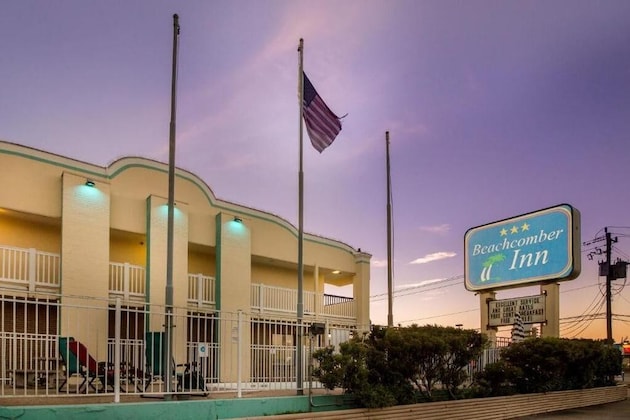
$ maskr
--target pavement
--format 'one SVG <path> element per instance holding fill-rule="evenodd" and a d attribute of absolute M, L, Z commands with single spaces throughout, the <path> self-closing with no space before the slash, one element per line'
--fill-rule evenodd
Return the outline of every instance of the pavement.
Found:
<path fill-rule="evenodd" d="M 594 420 L 617 419 L 630 419 L 630 388 L 628 388 L 628 399 L 618 402 L 600 405 L 554 412 L 552 413 L 521 417 L 518 419 L 523 420 L 527 419 L 538 420 L 550 419 L 554 420 L 565 419 L 587 419 Z M 629 380 L 626 376 L 626 382 Z"/>

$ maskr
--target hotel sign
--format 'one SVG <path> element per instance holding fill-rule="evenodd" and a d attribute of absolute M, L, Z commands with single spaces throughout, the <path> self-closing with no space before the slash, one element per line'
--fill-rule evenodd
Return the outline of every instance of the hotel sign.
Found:
<path fill-rule="evenodd" d="M 508 288 L 547 281 L 569 280 L 577 277 L 580 271 L 580 215 L 578 210 L 566 204 L 545 209 L 470 229 L 465 233 L 465 287 L 471 291 Z"/>
<path fill-rule="evenodd" d="M 496 326 L 511 325 L 515 324 L 515 319 L 516 313 L 520 314 L 523 324 L 541 323 L 546 321 L 545 310 L 545 295 L 532 296 L 501 300 L 492 300 L 488 302 L 488 308 L 489 312 L 488 321 L 488 325 L 494 327 Z"/>

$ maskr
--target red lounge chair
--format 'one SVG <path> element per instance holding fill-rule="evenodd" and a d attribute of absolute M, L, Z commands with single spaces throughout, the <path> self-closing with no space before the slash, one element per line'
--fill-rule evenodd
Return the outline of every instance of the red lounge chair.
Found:
<path fill-rule="evenodd" d="M 106 362 L 97 362 L 89 353 L 85 345 L 78 341 L 70 341 L 68 344 L 69 351 L 75 356 L 81 369 L 81 373 L 83 380 L 79 387 L 80 392 L 85 387 L 89 386 L 95 391 L 107 391 L 108 387 L 114 390 L 114 369 L 112 365 Z M 94 383 L 97 378 L 103 386 L 97 390 Z"/>

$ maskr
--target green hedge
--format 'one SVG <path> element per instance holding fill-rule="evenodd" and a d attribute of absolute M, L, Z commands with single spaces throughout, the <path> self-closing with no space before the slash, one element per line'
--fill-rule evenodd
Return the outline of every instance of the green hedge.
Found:
<path fill-rule="evenodd" d="M 622 356 L 618 349 L 601 341 L 580 339 L 538 338 L 530 338 L 505 348 L 501 353 L 501 361 L 486 366 L 484 371 L 476 375 L 474 393 L 480 396 L 495 396 L 516 393 L 531 393 L 588 388 L 615 385 L 614 377 L 621 372 Z"/>
<path fill-rule="evenodd" d="M 342 387 L 346 394 L 353 395 L 361 406 L 372 408 L 439 400 L 568 390 L 615 385 L 614 377 L 621 372 L 621 354 L 618 349 L 601 341 L 548 338 L 530 338 L 501 350 L 501 361 L 487 365 L 474 379 L 471 386 L 466 387 L 466 366 L 481 355 L 487 344 L 486 336 L 474 330 L 464 330 L 448 327 L 411 325 L 403 328 L 376 327 L 366 339 L 356 338 L 340 345 L 338 351 L 331 347 L 317 351 L 313 356 L 317 363 L 312 375 L 328 389 Z"/>

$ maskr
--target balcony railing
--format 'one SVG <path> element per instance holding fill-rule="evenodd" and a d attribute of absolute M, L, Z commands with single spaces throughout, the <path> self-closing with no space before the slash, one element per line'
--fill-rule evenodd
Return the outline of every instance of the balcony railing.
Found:
<path fill-rule="evenodd" d="M 29 291 L 34 291 L 39 288 L 46 287 L 58 288 L 60 283 L 60 255 L 41 251 L 31 248 L 20 248 L 16 247 L 0 246 L 0 280 L 13 283 L 27 287 Z"/>
<path fill-rule="evenodd" d="M 251 303 L 252 309 L 256 309 L 261 312 L 270 310 L 276 312 L 295 313 L 297 305 L 297 290 L 293 289 L 279 287 L 269 286 L 262 284 L 251 284 Z M 304 314 L 315 314 L 315 292 L 304 291 L 303 299 L 304 307 Z"/>
<path fill-rule="evenodd" d="M 263 312 L 295 313 L 297 306 L 297 290 L 260 284 L 251 284 L 251 305 L 253 309 Z M 356 318 L 356 307 L 354 299 L 346 297 L 341 297 L 329 295 L 319 295 L 314 292 L 308 291 L 304 291 L 303 299 L 305 315 L 313 315 L 320 314 L 340 318 Z"/>
<path fill-rule="evenodd" d="M 323 314 L 330 316 L 334 316 L 344 318 L 356 318 L 356 306 L 353 298 L 325 294 L 324 299 Z"/>
<path fill-rule="evenodd" d="M 109 262 L 109 291 L 112 296 L 122 296 L 124 300 L 128 301 L 132 298 L 139 299 L 145 298 L 145 271 L 144 267 L 127 263 L 123 263 Z"/>
<path fill-rule="evenodd" d="M 200 273 L 198 274 L 188 274 L 188 303 L 197 305 L 198 307 L 209 306 L 213 306 L 216 304 L 215 295 L 215 281 L 214 277 L 207 276 Z"/>
<path fill-rule="evenodd" d="M 44 252 L 31 248 L 23 248 L 0 246 L 0 281 L 28 291 L 60 291 L 60 269 L 61 259 L 59 254 Z M 146 294 L 145 267 L 128 263 L 110 262 L 108 282 L 110 297 L 120 297 L 126 301 L 144 301 Z M 254 283 L 251 287 L 251 308 L 260 312 L 270 312 L 291 314 L 296 312 L 297 304 L 297 290 L 293 289 Z M 324 315 L 329 317 L 351 319 L 356 318 L 356 302 L 351 298 L 317 294 L 311 291 L 305 291 L 303 297 L 304 315 Z M 202 308 L 212 308 L 216 306 L 215 285 L 215 278 L 202 274 L 188 274 L 187 283 L 187 304 Z"/>

